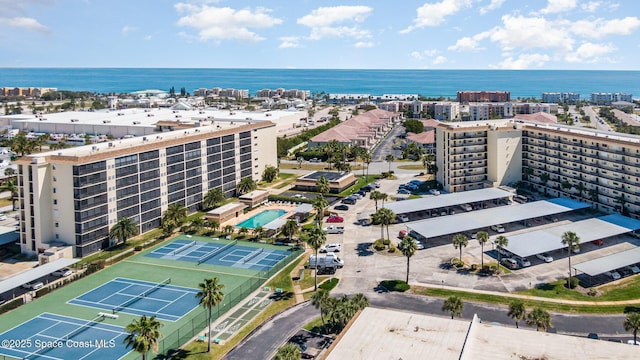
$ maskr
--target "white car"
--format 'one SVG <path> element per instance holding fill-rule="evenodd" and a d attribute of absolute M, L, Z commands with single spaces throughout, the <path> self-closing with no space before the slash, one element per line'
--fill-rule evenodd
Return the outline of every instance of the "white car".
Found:
<path fill-rule="evenodd" d="M 44 286 L 43 282 L 38 280 L 35 280 L 28 283 L 22 285 L 23 288 L 27 289 L 36 290 L 43 287 Z"/>
<path fill-rule="evenodd" d="M 63 268 L 53 272 L 52 275 L 57 276 L 64 277 L 68 276 L 72 274 L 72 270 L 68 268 Z"/>
<path fill-rule="evenodd" d="M 0 221 L 3 221 L 8 219 L 7 215 L 5 214 L 0 214 Z"/>
<path fill-rule="evenodd" d="M 614 272 L 606 272 L 605 275 L 607 275 L 613 279 L 613 280 L 617 280 L 621 279 L 621 275 L 616 271 L 612 271 Z"/>
<path fill-rule="evenodd" d="M 324 246 L 322 246 L 319 250 L 320 253 L 339 252 L 341 251 L 341 244 L 337 243 L 331 243 L 333 244 L 328 244 Z"/>
<path fill-rule="evenodd" d="M 505 231 L 504 227 L 500 224 L 496 224 L 498 225 L 491 225 L 490 229 L 499 233 L 504 233 Z"/>
<path fill-rule="evenodd" d="M 404 215 L 399 215 L 398 218 L 401 222 L 408 222 L 409 220 L 408 216 Z"/>
<path fill-rule="evenodd" d="M 430 192 L 429 193 L 432 195 L 440 195 L 440 191 L 436 189 L 432 189 L 428 191 Z"/>
<path fill-rule="evenodd" d="M 553 257 L 545 253 L 540 253 L 542 254 L 538 254 L 534 255 L 539 259 L 542 260 L 547 263 L 553 262 Z"/>
<path fill-rule="evenodd" d="M 638 266 L 634 265 L 630 266 L 628 266 L 628 268 L 632 273 L 636 274 L 640 272 L 640 268 Z"/>

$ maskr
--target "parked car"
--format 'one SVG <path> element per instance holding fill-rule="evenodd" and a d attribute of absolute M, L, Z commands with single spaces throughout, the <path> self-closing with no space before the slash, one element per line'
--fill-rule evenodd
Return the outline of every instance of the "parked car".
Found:
<path fill-rule="evenodd" d="M 601 246 L 604 245 L 604 241 L 601 239 L 596 239 L 598 240 L 593 240 L 592 242 L 593 244 Z"/>
<path fill-rule="evenodd" d="M 6 214 L 0 214 L 0 221 L 7 220 L 8 218 Z"/>
<path fill-rule="evenodd" d="M 542 254 L 536 254 L 535 256 L 539 259 L 547 263 L 553 262 L 553 257 L 545 253 L 540 253 Z"/>
<path fill-rule="evenodd" d="M 316 163 L 318 163 L 322 161 L 318 158 L 313 158 L 309 160 L 309 162 Z"/>
<path fill-rule="evenodd" d="M 22 285 L 23 288 L 32 290 L 36 290 L 43 287 L 44 286 L 43 282 L 38 280 L 33 280 L 35 281 L 32 281 Z"/>
<path fill-rule="evenodd" d="M 506 267 L 510 269 L 518 269 L 518 264 L 515 259 L 509 258 L 503 258 L 501 261 L 502 264 Z"/>
<path fill-rule="evenodd" d="M 428 191 L 430 192 L 429 193 L 433 195 L 440 195 L 440 191 L 436 189 L 432 189 Z"/>
<path fill-rule="evenodd" d="M 398 234 L 398 238 L 401 239 L 402 239 L 407 235 L 407 231 L 405 230 L 400 230 Z"/>
<path fill-rule="evenodd" d="M 526 258 L 518 257 L 514 257 L 514 258 L 518 263 L 521 267 L 527 267 L 531 266 L 531 265 L 530 261 Z"/>
<path fill-rule="evenodd" d="M 399 221 L 404 222 L 408 222 L 409 220 L 408 216 L 403 214 L 402 215 L 398 215 L 397 217 Z"/>
<path fill-rule="evenodd" d="M 349 197 L 342 200 L 341 203 L 345 204 L 354 205 L 356 204 L 356 199 L 351 197 Z"/>
<path fill-rule="evenodd" d="M 500 224 L 495 224 L 497 225 L 491 225 L 490 229 L 499 233 L 504 233 L 505 231 L 504 227 Z"/>
<path fill-rule="evenodd" d="M 363 196 L 362 195 L 358 193 L 355 193 L 350 196 L 353 197 L 359 200 L 363 198 Z"/>
<path fill-rule="evenodd" d="M 337 243 L 332 243 L 321 247 L 319 250 L 320 253 L 336 252 L 340 252 L 341 250 L 341 244 Z"/>
<path fill-rule="evenodd" d="M 605 272 L 605 276 L 606 275 L 610 277 L 614 280 L 618 280 L 621 279 L 621 275 L 616 271 L 612 271 L 614 272 Z"/>
<path fill-rule="evenodd" d="M 341 204 L 343 205 L 336 205 L 334 208 L 334 210 L 348 211 L 349 210 L 349 206 L 347 205 Z"/>
<path fill-rule="evenodd" d="M 65 268 L 60 269 L 53 272 L 52 275 L 55 276 L 65 277 L 70 275 L 72 274 L 72 270 L 68 268 L 65 267 Z"/>
<path fill-rule="evenodd" d="M 344 218 L 337 215 L 331 215 L 327 218 L 326 222 L 331 223 L 342 223 L 344 220 Z"/>
<path fill-rule="evenodd" d="M 375 188 L 371 185 L 368 185 L 361 187 L 360 190 L 365 192 L 369 192 L 373 190 Z"/>
<path fill-rule="evenodd" d="M 408 190 L 403 188 L 404 189 L 399 189 L 397 193 L 400 194 L 411 194 L 411 191 Z"/>
<path fill-rule="evenodd" d="M 632 265 L 627 267 L 633 274 L 636 274 L 640 272 L 640 268 L 639 267 L 635 265 Z"/>
<path fill-rule="evenodd" d="M 424 249 L 424 245 L 419 241 L 415 239 L 414 238 L 416 245 L 416 250 L 422 250 Z M 398 242 L 398 249 L 402 250 L 402 242 Z"/>
<path fill-rule="evenodd" d="M 380 188 L 380 183 L 376 181 L 377 182 L 372 183 L 372 185 L 376 188 Z"/>

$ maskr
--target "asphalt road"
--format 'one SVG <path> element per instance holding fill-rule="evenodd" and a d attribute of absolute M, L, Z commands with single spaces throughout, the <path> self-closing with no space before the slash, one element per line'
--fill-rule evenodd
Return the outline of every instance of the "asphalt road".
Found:
<path fill-rule="evenodd" d="M 319 316 L 319 311 L 307 302 L 298 305 L 278 315 L 273 319 L 267 322 L 228 354 L 224 359 L 232 360 L 255 359 L 269 359 L 273 357 L 277 348 L 281 346 L 304 324 Z M 553 332 L 570 335 L 585 336 L 589 333 L 598 333 L 600 338 L 631 339 L 632 335 L 624 330 L 623 323 L 625 315 L 600 315 L 568 314 L 552 313 Z M 443 303 L 442 299 L 409 294 L 370 291 L 365 294 L 370 301 L 371 305 L 378 308 L 383 308 L 448 317 L 441 309 Z M 461 319 L 471 320 L 475 313 L 484 323 L 498 323 L 504 326 L 514 327 L 516 323 L 507 315 L 508 307 L 499 305 L 464 302 L 464 306 Z M 522 320 L 518 326 L 531 329 Z M 332 294 L 337 297 L 343 294 Z"/>
<path fill-rule="evenodd" d="M 403 153 L 399 150 L 393 150 L 394 141 L 397 137 L 397 136 L 405 133 L 405 128 L 401 125 L 396 125 L 380 142 L 372 152 L 372 162 L 384 162 L 387 155 L 392 154 L 397 158 Z"/>

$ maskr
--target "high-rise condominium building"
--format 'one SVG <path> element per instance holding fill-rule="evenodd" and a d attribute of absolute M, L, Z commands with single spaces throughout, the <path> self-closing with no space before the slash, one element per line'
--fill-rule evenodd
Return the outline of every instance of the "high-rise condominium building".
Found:
<path fill-rule="evenodd" d="M 75 257 L 82 257 L 113 245 L 108 236 L 110 228 L 121 218 L 132 218 L 138 225 L 141 233 L 159 227 L 162 214 L 170 204 L 178 203 L 193 211 L 199 209 L 204 195 L 209 189 L 221 188 L 227 196 L 233 195 L 239 180 L 248 176 L 258 181 L 266 165 L 277 166 L 275 125 L 268 121 L 219 121 L 216 126 L 204 126 L 72 148 L 29 155 L 18 160 L 18 179 L 20 198 L 20 245 L 23 253 L 34 254 L 45 251 L 52 244 L 73 245 Z"/>

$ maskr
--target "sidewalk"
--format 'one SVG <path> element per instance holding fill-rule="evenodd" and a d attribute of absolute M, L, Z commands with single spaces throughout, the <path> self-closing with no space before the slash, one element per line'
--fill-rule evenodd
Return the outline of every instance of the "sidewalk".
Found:
<path fill-rule="evenodd" d="M 461 291 L 487 295 L 492 295 L 509 298 L 529 300 L 562 304 L 569 304 L 589 306 L 628 305 L 635 305 L 640 304 L 640 299 L 636 299 L 616 301 L 582 301 L 566 299 L 561 299 L 541 297 L 503 292 L 492 291 L 473 289 L 461 288 L 443 285 L 438 285 L 416 282 L 411 281 L 410 286 L 417 286 L 434 289 L 443 289 L 455 291 Z"/>

